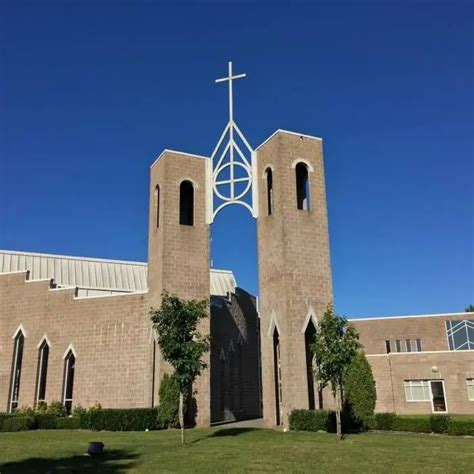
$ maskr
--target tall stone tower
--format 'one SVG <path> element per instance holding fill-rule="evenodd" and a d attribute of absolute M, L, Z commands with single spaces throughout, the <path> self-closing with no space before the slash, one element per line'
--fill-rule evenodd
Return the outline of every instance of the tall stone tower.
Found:
<path fill-rule="evenodd" d="M 322 142 L 319 138 L 278 130 L 256 150 L 258 174 L 258 244 L 263 400 L 265 423 L 270 426 L 281 425 L 287 426 L 289 413 L 296 408 L 314 408 L 319 406 L 318 392 L 312 377 L 312 356 L 308 346 L 313 337 L 315 324 L 332 300 L 332 287 L 330 262 Z"/>
<path fill-rule="evenodd" d="M 210 291 L 209 232 L 209 226 L 206 222 L 206 159 L 200 156 L 165 150 L 150 168 L 150 195 L 148 277 L 150 304 L 154 307 L 159 307 L 162 292 L 166 291 L 185 299 L 209 299 Z M 209 371 L 207 370 L 198 379 L 193 389 L 197 405 L 196 424 L 200 426 L 208 426 L 210 422 L 210 388 Z M 155 348 L 155 393 L 159 388 L 159 384 L 164 373 L 169 370 L 162 362 L 157 348 Z M 209 318 L 201 321 L 200 334 L 207 335 L 210 331 Z M 158 404 L 157 392 L 154 398 Z"/>

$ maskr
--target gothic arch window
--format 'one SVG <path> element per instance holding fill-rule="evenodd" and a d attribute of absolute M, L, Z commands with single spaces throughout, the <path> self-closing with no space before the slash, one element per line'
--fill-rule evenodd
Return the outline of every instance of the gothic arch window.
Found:
<path fill-rule="evenodd" d="M 180 211 L 179 224 L 184 225 L 193 226 L 194 222 L 194 188 L 192 182 L 186 180 L 181 182 L 180 187 Z"/>
<path fill-rule="evenodd" d="M 39 348 L 37 378 L 36 403 L 45 402 L 47 376 L 49 356 L 49 351 L 50 347 L 46 339 L 44 339 L 41 344 Z"/>
<path fill-rule="evenodd" d="M 302 162 L 297 163 L 295 168 L 296 184 L 297 209 L 302 210 L 310 210 L 309 182 L 308 168 L 306 164 Z"/>
<path fill-rule="evenodd" d="M 267 212 L 270 216 L 273 212 L 273 181 L 272 170 L 269 166 L 266 170 L 265 174 L 266 180 L 267 202 Z"/>
<path fill-rule="evenodd" d="M 75 363 L 76 359 L 74 353 L 72 349 L 70 349 L 65 357 L 64 362 L 64 376 L 63 399 L 63 403 L 68 413 L 70 413 L 72 408 L 73 398 L 74 379 L 75 371 Z"/>
<path fill-rule="evenodd" d="M 24 340 L 25 338 L 21 328 L 17 333 L 14 340 L 14 345 L 12 366 L 10 387 L 9 413 L 13 412 L 18 406 L 22 364 L 24 347 Z"/>
<path fill-rule="evenodd" d="M 158 185 L 156 185 L 154 194 L 155 204 L 155 212 L 156 224 L 156 228 L 160 227 L 159 226 L 160 208 L 160 186 Z"/>
<path fill-rule="evenodd" d="M 312 410 L 316 409 L 315 396 L 314 366 L 314 355 L 311 349 L 311 345 L 314 343 L 315 339 L 316 329 L 313 323 L 312 318 L 310 318 L 307 325 L 305 332 L 305 343 L 306 365 L 307 379 L 308 401 L 308 408 Z"/>

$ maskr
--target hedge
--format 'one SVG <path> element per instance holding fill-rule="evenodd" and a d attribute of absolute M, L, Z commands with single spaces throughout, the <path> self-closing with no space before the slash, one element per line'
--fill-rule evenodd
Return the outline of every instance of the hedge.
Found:
<path fill-rule="evenodd" d="M 71 417 L 65 417 L 57 418 L 56 421 L 56 429 L 77 429 L 81 428 L 81 422 L 79 417 L 73 416 Z"/>
<path fill-rule="evenodd" d="M 136 409 L 92 409 L 85 412 L 80 415 L 80 424 L 81 428 L 99 431 L 103 430 L 110 431 L 134 431 L 155 430 L 162 429 L 163 427 L 159 420 L 158 408 L 138 408 Z"/>
<path fill-rule="evenodd" d="M 370 425 L 370 429 L 384 430 L 389 431 L 402 431 L 420 433 L 438 433 L 454 435 L 463 435 L 474 436 L 474 419 L 451 418 L 447 415 L 415 416 L 398 416 L 392 413 L 377 413 Z M 335 421 L 333 412 L 325 410 L 306 410 L 295 410 L 291 413 L 289 418 L 291 430 L 300 431 L 322 431 L 334 432 Z M 358 426 L 350 418 L 342 416 L 343 431 L 348 432 L 356 430 Z M 359 432 L 362 428 L 359 424 Z"/>
<path fill-rule="evenodd" d="M 36 427 L 35 418 L 31 416 L 10 416 L 3 419 L 2 427 L 2 431 L 8 432 L 27 431 Z"/>
<path fill-rule="evenodd" d="M 34 415 L 36 428 L 41 429 L 55 429 L 56 427 L 57 421 L 59 418 L 52 414 L 44 413 L 39 413 L 39 414 Z"/>

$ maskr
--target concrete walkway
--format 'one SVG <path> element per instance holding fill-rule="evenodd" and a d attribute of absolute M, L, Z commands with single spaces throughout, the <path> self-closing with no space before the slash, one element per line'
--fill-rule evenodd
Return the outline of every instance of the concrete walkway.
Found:
<path fill-rule="evenodd" d="M 219 425 L 212 425 L 214 426 L 218 426 L 222 428 L 264 428 L 263 417 L 258 419 L 246 420 L 234 422 L 218 424 Z"/>

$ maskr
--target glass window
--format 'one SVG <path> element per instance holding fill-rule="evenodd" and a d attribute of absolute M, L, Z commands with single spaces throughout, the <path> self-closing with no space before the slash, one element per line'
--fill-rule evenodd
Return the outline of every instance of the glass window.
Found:
<path fill-rule="evenodd" d="M 38 366 L 37 385 L 37 393 L 36 402 L 45 402 L 46 386 L 47 372 L 48 368 L 49 350 L 49 346 L 45 339 L 40 347 L 39 352 Z"/>
<path fill-rule="evenodd" d="M 409 380 L 404 382 L 405 393 L 406 401 L 410 402 L 431 401 L 429 386 L 429 382 L 426 380 Z"/>
<path fill-rule="evenodd" d="M 471 379 L 467 379 L 467 384 L 468 398 L 470 401 L 474 401 L 474 380 L 472 377 Z"/>
<path fill-rule="evenodd" d="M 400 340 L 396 340 L 396 351 L 398 352 L 402 352 L 401 343 L 401 341 Z"/>
<path fill-rule="evenodd" d="M 450 321 L 446 321 L 446 326 L 447 334 L 449 345 L 450 350 L 474 350 L 474 320 L 452 320 Z"/>
<path fill-rule="evenodd" d="M 406 350 L 407 352 L 411 352 L 411 340 L 407 339 L 405 342 L 406 346 Z"/>
<path fill-rule="evenodd" d="M 391 353 L 391 347 L 390 340 L 386 340 L 385 342 L 386 348 L 386 352 L 387 354 Z"/>
<path fill-rule="evenodd" d="M 421 352 L 422 350 L 422 346 L 421 341 L 420 339 L 416 339 L 416 350 L 417 352 Z"/>
<path fill-rule="evenodd" d="M 68 413 L 70 413 L 72 408 L 73 398 L 74 377 L 75 369 L 75 357 L 71 349 L 67 355 L 65 359 L 64 380 L 64 395 L 63 399 L 64 405 Z"/>
<path fill-rule="evenodd" d="M 10 402 L 9 411 L 13 412 L 18 406 L 22 364 L 24 345 L 24 336 L 21 330 L 20 330 L 15 338 L 14 344 L 13 359 L 11 377 Z"/>

